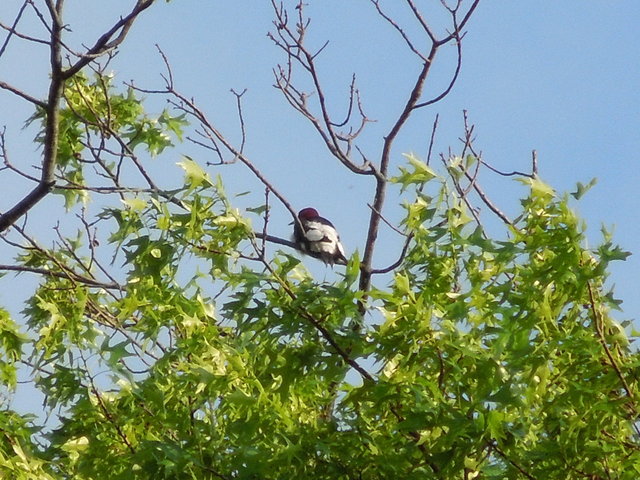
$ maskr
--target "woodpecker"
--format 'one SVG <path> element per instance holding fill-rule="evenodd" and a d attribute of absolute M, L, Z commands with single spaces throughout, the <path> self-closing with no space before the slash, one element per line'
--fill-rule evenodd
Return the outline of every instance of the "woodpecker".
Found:
<path fill-rule="evenodd" d="M 294 222 L 294 233 L 293 238 L 300 251 L 313 257 L 321 260 L 326 264 L 332 265 L 336 264 L 347 265 L 347 260 L 339 236 L 335 228 L 331 222 L 324 218 L 319 216 L 318 212 L 313 208 L 304 208 L 298 214 L 299 222 Z"/>

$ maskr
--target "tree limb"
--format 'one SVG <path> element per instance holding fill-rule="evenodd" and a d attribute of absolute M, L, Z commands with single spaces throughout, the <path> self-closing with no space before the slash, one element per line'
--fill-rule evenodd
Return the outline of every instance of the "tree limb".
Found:
<path fill-rule="evenodd" d="M 51 79 L 46 102 L 42 102 L 23 92 L 4 83 L 0 84 L 0 88 L 4 88 L 36 105 L 45 111 L 44 146 L 40 181 L 30 192 L 7 211 L 0 215 L 0 232 L 5 231 L 49 193 L 51 192 L 55 184 L 55 173 L 58 157 L 60 102 L 62 98 L 66 80 L 71 78 L 96 57 L 117 46 L 123 41 L 138 15 L 153 4 L 155 0 L 138 0 L 135 6 L 129 14 L 121 19 L 109 30 L 98 39 L 94 45 L 74 64 L 67 69 L 63 69 L 62 60 L 62 32 L 66 27 L 63 22 L 62 15 L 64 4 L 64 0 L 47 0 L 45 3 L 49 11 L 51 23 L 48 27 L 50 31 L 49 47 L 50 51 Z M 117 37 L 113 38 L 117 32 Z"/>

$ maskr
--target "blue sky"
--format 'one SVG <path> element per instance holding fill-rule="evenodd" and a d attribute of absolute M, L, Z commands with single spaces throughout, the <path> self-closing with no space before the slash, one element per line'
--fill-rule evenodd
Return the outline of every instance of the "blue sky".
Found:
<path fill-rule="evenodd" d="M 637 0 L 604 1 L 540 0 L 533 2 L 506 0 L 483 0 L 466 30 L 461 76 L 449 98 L 418 113 L 398 140 L 393 155 L 392 173 L 402 161 L 404 151 L 425 155 L 434 115 L 441 115 L 435 151 L 459 150 L 458 137 L 462 136 L 462 110 L 467 110 L 471 122 L 476 125 L 477 145 L 485 160 L 501 170 L 529 170 L 532 149 L 537 149 L 541 177 L 559 191 L 572 191 L 577 181 L 586 183 L 595 176 L 599 182 L 575 207 L 589 225 L 588 234 L 592 245 L 598 242 L 600 226 L 615 227 L 615 240 L 636 255 L 614 265 L 611 280 L 625 309 L 618 319 L 640 318 L 639 280 L 640 262 L 640 228 L 638 224 L 640 165 L 636 156 L 640 148 L 640 48 L 636 33 L 640 7 Z M 201 2 L 175 0 L 168 4 L 159 1 L 135 26 L 112 65 L 119 82 L 132 80 L 145 89 L 162 87 L 163 65 L 154 45 L 159 44 L 171 62 L 179 91 L 196 99 L 214 122 L 233 139 L 240 139 L 234 98 L 229 89 L 248 90 L 243 98 L 248 135 L 247 154 L 296 208 L 314 206 L 339 228 L 348 251 L 363 247 L 373 184 L 369 178 L 355 177 L 329 155 L 307 122 L 291 109 L 273 86 L 272 68 L 285 58 L 265 35 L 272 27 L 272 13 L 269 1 Z M 309 42 L 319 47 L 327 40 L 331 41 L 317 61 L 331 107 L 339 118 L 346 109 L 346 96 L 352 73 L 356 73 L 365 111 L 376 121 L 362 137 L 361 148 L 373 157 L 380 149 L 382 138 L 401 109 L 420 64 L 407 52 L 399 35 L 377 17 L 368 0 L 308 0 L 308 13 L 312 19 Z M 43 98 L 47 82 L 46 51 L 13 42 L 0 61 L 0 78 Z M 97 30 L 107 27 L 134 2 L 132 0 L 67 2 L 73 44 L 92 44 Z M 28 105 L 0 91 L 0 125 L 7 125 L 8 147 L 15 163 L 25 167 L 40 161 L 32 143 L 33 131 L 19 130 L 31 111 Z M 515 215 L 523 186 L 484 171 L 479 180 L 491 198 L 509 214 Z M 264 191 L 240 164 L 210 171 L 222 175 L 230 192 L 253 190 L 256 194 L 238 201 L 260 203 Z M 211 159 L 188 144 L 150 162 L 167 187 L 182 174 L 174 166 L 184 152 L 203 162 Z M 425 94 L 438 92 L 450 77 L 454 52 L 450 47 L 439 54 Z M 58 200 L 46 199 L 30 214 L 31 221 L 42 221 L 44 238 L 49 235 L 45 226 L 63 214 Z M 385 228 L 375 266 L 384 266 L 397 257 L 398 235 Z M 9 303 L 15 313 L 21 309 L 12 275 L 0 279 L 2 304 Z M 285 210 L 276 205 L 271 226 L 273 235 L 289 236 L 289 220 Z M 28 187 L 18 180 L 2 184 L 1 210 Z M 22 1 L 4 0 L 0 6 L 0 20 L 9 24 Z M 401 2 L 382 2 L 401 20 L 408 18 Z M 386 214 L 392 221 L 400 216 L 391 196 Z M 160 98 L 148 98 L 151 110 L 165 107 Z M 9 263 L 6 250 L 0 249 L 0 263 Z M 439 1 L 418 2 L 435 9 Z M 312 267 L 320 276 L 325 274 L 321 267 Z M 25 28 L 35 24 L 25 18 Z M 408 23 L 407 31 L 417 33 Z"/>
<path fill-rule="evenodd" d="M 441 103 L 418 113 L 398 141 L 393 157 L 397 166 L 404 151 L 425 155 L 429 130 L 436 112 L 441 115 L 437 141 L 438 152 L 457 147 L 462 130 L 462 109 L 466 109 L 477 133 L 477 144 L 486 161 L 503 170 L 529 169 L 532 149 L 537 149 L 541 177 L 560 191 L 572 191 L 577 181 L 585 183 L 597 176 L 598 185 L 575 206 L 588 223 L 591 243 L 597 243 L 600 226 L 615 227 L 616 240 L 636 255 L 614 266 L 612 279 L 624 303 L 624 317 L 640 318 L 640 301 L 636 294 L 640 264 L 640 228 L 638 223 L 640 164 L 635 157 L 640 148 L 640 47 L 636 33 L 640 4 L 633 0 L 615 2 L 551 1 L 482 1 L 466 32 L 461 76 L 451 95 Z M 273 87 L 272 67 L 285 59 L 266 37 L 272 21 L 270 3 L 253 1 L 193 3 L 175 1 L 168 5 L 159 5 L 137 28 L 119 58 L 120 75 L 148 86 L 161 85 L 157 73 L 163 69 L 152 45 L 157 42 L 170 58 L 180 90 L 195 97 L 232 137 L 238 133 L 231 88 L 248 90 L 244 100 L 249 138 L 247 153 L 296 206 L 314 205 L 338 225 L 348 249 L 362 248 L 372 184 L 368 179 L 356 178 L 329 156 L 308 124 L 292 111 Z M 398 35 L 379 19 L 367 0 L 309 2 L 307 11 L 312 20 L 308 41 L 315 46 L 331 41 L 319 60 L 320 72 L 335 112 L 344 112 L 348 81 L 355 72 L 367 114 L 378 120 L 363 137 L 362 148 L 373 155 L 380 150 L 381 140 L 403 104 L 419 65 L 407 51 Z M 517 196 L 524 191 L 517 183 L 484 172 L 480 178 L 489 195 L 508 212 L 517 212 Z M 426 95 L 437 93 L 449 78 L 454 52 L 450 47 L 437 57 L 432 80 L 427 83 Z M 241 168 L 220 172 L 237 191 L 246 191 L 247 183 L 243 175 L 235 186 Z M 409 19 L 400 1 L 382 3 L 400 19 Z M 382 237 L 393 244 L 398 241 L 390 231 Z M 394 208 L 390 199 L 388 215 L 393 218 Z M 432 7 L 440 2 L 419 2 Z M 384 253 L 376 263 L 384 265 Z"/>

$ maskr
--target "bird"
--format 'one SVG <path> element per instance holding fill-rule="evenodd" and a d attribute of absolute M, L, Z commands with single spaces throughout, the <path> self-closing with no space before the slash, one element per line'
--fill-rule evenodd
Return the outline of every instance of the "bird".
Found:
<path fill-rule="evenodd" d="M 293 239 L 299 250 L 308 255 L 321 260 L 326 264 L 333 266 L 334 264 L 347 265 L 347 259 L 337 231 L 330 221 L 320 216 L 317 210 L 310 207 L 301 210 L 298 214 L 298 221 L 294 223 L 294 230 Z"/>

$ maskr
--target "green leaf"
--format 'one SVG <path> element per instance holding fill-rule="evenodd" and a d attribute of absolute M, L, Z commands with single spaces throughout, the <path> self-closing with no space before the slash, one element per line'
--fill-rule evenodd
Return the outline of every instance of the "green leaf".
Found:
<path fill-rule="evenodd" d="M 403 191 L 410 185 L 415 184 L 423 184 L 437 177 L 436 173 L 425 163 L 421 161 L 413 154 L 405 154 L 404 156 L 408 159 L 411 169 L 407 169 L 401 166 L 400 168 L 400 175 L 390 178 L 391 183 L 401 183 Z"/>
<path fill-rule="evenodd" d="M 589 183 L 585 185 L 580 182 L 578 182 L 576 187 L 576 191 L 571 193 L 571 194 L 574 198 L 578 200 L 597 183 L 597 178 L 593 178 Z"/>
<path fill-rule="evenodd" d="M 189 188 L 194 189 L 203 186 L 207 187 L 214 186 L 208 174 L 191 158 L 187 156 L 183 156 L 183 160 L 177 163 L 185 172 L 185 182 Z"/>
<path fill-rule="evenodd" d="M 140 212 L 147 208 L 148 204 L 147 200 L 143 198 L 139 197 L 134 197 L 132 198 L 126 198 L 121 200 L 125 205 L 135 212 Z"/>

